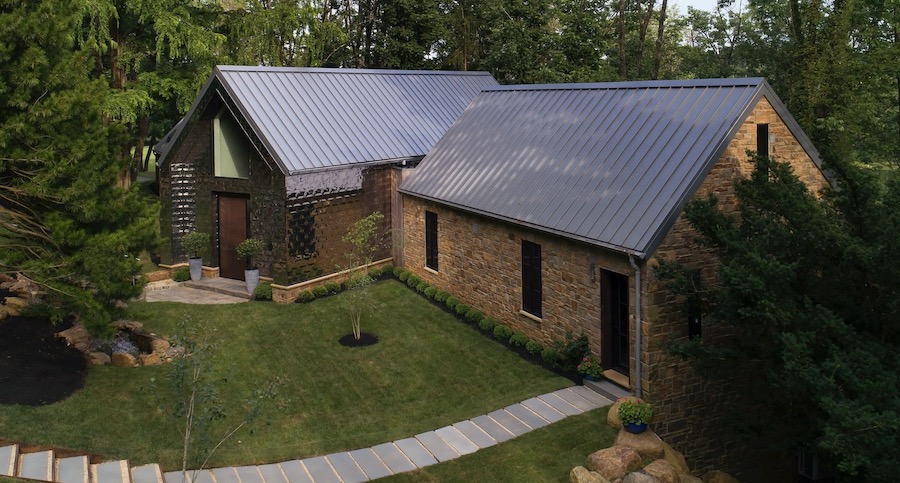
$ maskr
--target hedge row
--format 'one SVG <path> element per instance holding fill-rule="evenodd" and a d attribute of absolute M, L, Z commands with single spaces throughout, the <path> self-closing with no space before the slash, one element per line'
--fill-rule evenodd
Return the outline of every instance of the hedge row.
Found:
<path fill-rule="evenodd" d="M 318 298 L 322 298 L 336 294 L 346 290 L 346 283 L 328 283 L 326 284 L 317 286 L 311 289 L 300 292 L 296 301 L 298 303 L 304 303 L 312 301 Z M 385 265 L 384 267 L 369 270 L 368 275 L 374 280 L 378 280 L 382 278 L 386 275 L 392 274 L 393 265 Z"/>

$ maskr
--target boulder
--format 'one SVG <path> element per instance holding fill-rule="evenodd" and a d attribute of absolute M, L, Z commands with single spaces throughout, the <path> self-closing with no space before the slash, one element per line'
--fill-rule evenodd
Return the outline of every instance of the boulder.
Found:
<path fill-rule="evenodd" d="M 0 321 L 4 320 L 9 314 L 7 309 L 5 305 L 0 305 Z"/>
<path fill-rule="evenodd" d="M 703 480 L 697 477 L 693 476 L 689 474 L 679 474 L 679 478 L 678 482 L 681 483 L 703 483 Z"/>
<path fill-rule="evenodd" d="M 663 441 L 651 430 L 647 430 L 639 434 L 632 434 L 621 428 L 615 439 L 614 445 L 630 447 L 636 451 L 642 456 L 654 459 L 660 459 L 664 457 L 664 450 Z"/>
<path fill-rule="evenodd" d="M 151 352 L 156 353 L 166 353 L 171 346 L 169 342 L 163 339 L 153 336 L 150 341 L 150 346 Z"/>
<path fill-rule="evenodd" d="M 628 400 L 635 402 L 639 401 L 639 398 L 632 396 L 626 396 L 628 397 L 619 398 L 610 408 L 608 412 L 607 421 L 608 425 L 614 429 L 622 429 L 622 424 L 618 416 L 618 411 L 621 401 Z"/>
<path fill-rule="evenodd" d="M 661 483 L 656 478 L 651 475 L 641 472 L 634 472 L 625 476 L 621 481 L 621 483 Z"/>
<path fill-rule="evenodd" d="M 670 463 L 679 473 L 690 474 L 690 470 L 682 453 L 677 451 L 664 441 L 663 443 L 664 455 L 664 459 Z"/>
<path fill-rule="evenodd" d="M 679 473 L 676 468 L 664 459 L 658 459 L 644 467 L 642 471 L 655 478 L 661 483 L 679 483 L 678 477 Z"/>
<path fill-rule="evenodd" d="M 143 329 L 143 323 L 138 321 L 128 320 L 123 319 L 115 321 L 110 325 L 120 330 L 139 331 Z"/>
<path fill-rule="evenodd" d="M 113 366 L 130 367 L 137 365 L 137 359 L 130 354 L 123 352 L 112 352 L 111 362 Z"/>
<path fill-rule="evenodd" d="M 611 481 L 622 478 L 630 472 L 635 471 L 641 468 L 642 463 L 640 455 L 634 449 L 624 446 L 611 446 L 613 447 L 602 449 L 589 455 L 585 466 L 590 470 L 598 473 L 603 477 Z"/>
<path fill-rule="evenodd" d="M 89 361 L 91 364 L 100 365 L 108 365 L 112 362 L 110 356 L 103 352 L 90 352 L 88 355 Z"/>
<path fill-rule="evenodd" d="M 570 483 L 609 483 L 609 481 L 598 473 L 590 471 L 582 466 L 577 466 L 570 471 L 569 478 Z"/>
<path fill-rule="evenodd" d="M 92 337 L 81 322 L 76 322 L 73 326 L 56 334 L 56 335 L 65 339 L 69 346 L 73 346 L 80 351 L 85 353 L 89 352 L 91 344 Z"/>
<path fill-rule="evenodd" d="M 155 353 L 150 354 L 140 354 L 139 359 L 142 366 L 154 366 L 161 365 L 162 361 L 159 354 Z"/>
<path fill-rule="evenodd" d="M 21 315 L 21 310 L 28 305 L 28 301 L 22 298 L 16 297 L 5 297 L 5 303 L 7 311 L 10 316 L 16 316 Z"/>
<path fill-rule="evenodd" d="M 713 470 L 705 474 L 702 479 L 703 483 L 739 483 L 739 481 L 733 477 L 722 471 L 717 470 Z"/>

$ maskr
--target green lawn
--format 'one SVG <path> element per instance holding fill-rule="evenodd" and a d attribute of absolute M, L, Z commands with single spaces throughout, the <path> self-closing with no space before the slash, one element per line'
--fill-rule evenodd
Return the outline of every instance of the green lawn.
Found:
<path fill-rule="evenodd" d="M 386 483 L 419 482 L 465 482 L 488 481 L 495 483 L 510 482 L 569 482 L 568 473 L 575 466 L 584 465 L 588 455 L 598 450 L 612 446 L 616 433 L 606 423 L 608 407 L 571 417 L 506 442 L 457 459 L 380 480 Z"/>
<path fill-rule="evenodd" d="M 213 466 L 267 463 L 365 447 L 405 437 L 485 413 L 532 396 L 571 385 L 568 381 L 529 363 L 436 308 L 398 282 L 386 281 L 371 287 L 379 303 L 364 320 L 362 329 L 380 336 L 379 344 L 363 348 L 345 348 L 336 341 L 351 329 L 341 312 L 339 295 L 303 305 L 280 305 L 262 302 L 219 306 L 132 302 L 133 317 L 145 321 L 147 329 L 170 337 L 179 335 L 179 321 L 190 320 L 195 327 L 208 323 L 215 331 L 219 344 L 212 356 L 226 416 L 212 431 L 218 435 L 239 422 L 244 412 L 241 405 L 269 380 L 276 377 L 285 379 L 271 407 L 222 446 L 209 463 Z M 133 463 L 160 462 L 166 471 L 179 467 L 180 443 L 179 424 L 165 409 L 171 397 L 166 381 L 167 367 L 115 368 L 91 367 L 84 388 L 63 402 L 43 407 L 0 406 L 0 433 L 4 438 L 90 451 L 114 458 L 129 458 Z"/>

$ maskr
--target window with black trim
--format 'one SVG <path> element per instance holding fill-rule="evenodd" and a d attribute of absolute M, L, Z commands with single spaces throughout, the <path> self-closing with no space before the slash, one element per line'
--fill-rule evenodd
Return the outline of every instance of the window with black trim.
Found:
<path fill-rule="evenodd" d="M 769 124 L 756 124 L 757 132 L 757 155 L 765 157 L 769 157 L 770 154 L 769 149 Z"/>
<path fill-rule="evenodd" d="M 425 215 L 425 249 L 426 267 L 436 271 L 438 270 L 438 225 L 437 214 L 426 210 Z"/>
<path fill-rule="evenodd" d="M 542 317 L 542 309 L 541 305 L 542 295 L 541 260 L 541 245 L 526 240 L 522 240 L 522 309 L 526 312 L 538 317 Z"/>

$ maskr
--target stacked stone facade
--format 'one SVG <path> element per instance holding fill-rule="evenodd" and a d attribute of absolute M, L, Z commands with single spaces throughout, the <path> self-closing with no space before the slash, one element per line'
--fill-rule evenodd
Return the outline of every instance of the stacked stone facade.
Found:
<path fill-rule="evenodd" d="M 447 290 L 465 302 L 509 326 L 545 343 L 570 331 L 588 335 L 593 351 L 599 355 L 602 345 L 600 329 L 600 276 L 591 281 L 590 265 L 629 276 L 630 313 L 634 315 L 634 271 L 625 255 L 517 225 L 492 219 L 404 195 L 403 266 L 430 283 Z M 727 468 L 735 461 L 747 460 L 743 446 L 723 434 L 723 419 L 734 406 L 735 391 L 726 382 L 713 385 L 696 373 L 689 363 L 665 352 L 665 342 L 688 337 L 687 313 L 684 301 L 671 294 L 652 272 L 661 257 L 678 261 L 699 272 L 705 283 L 715 283 L 716 260 L 711 253 L 695 246 L 696 235 L 683 216 L 678 219 L 650 259 L 641 265 L 642 362 L 641 387 L 644 397 L 655 405 L 654 429 L 680 451 L 690 456 L 691 467 L 700 472 L 714 467 Z M 716 193 L 725 212 L 734 213 L 737 209 L 733 181 L 753 171 L 746 152 L 757 150 L 757 124 L 769 124 L 769 154 L 778 161 L 787 162 L 814 193 L 828 185 L 825 177 L 765 97 L 753 109 L 693 197 L 704 198 L 710 193 Z M 543 318 L 537 319 L 521 313 L 521 241 L 525 239 L 542 245 Z M 438 214 L 439 271 L 434 271 L 425 267 L 424 211 Z M 636 386 L 632 349 L 630 385 Z M 704 328 L 704 340 L 722 336 Z"/>

